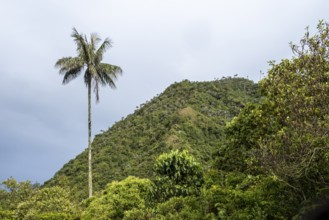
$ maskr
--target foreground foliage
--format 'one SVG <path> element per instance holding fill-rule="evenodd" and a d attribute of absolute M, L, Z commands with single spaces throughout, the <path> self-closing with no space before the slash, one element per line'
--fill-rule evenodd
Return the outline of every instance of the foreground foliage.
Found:
<path fill-rule="evenodd" d="M 87 201 L 88 205 L 82 216 L 83 219 L 93 219 L 97 220 L 114 219 L 123 219 L 125 211 L 133 209 L 144 209 L 146 205 L 147 198 L 149 195 L 151 185 L 151 181 L 147 179 L 141 179 L 131 176 L 119 182 L 115 181 L 107 185 L 105 189 L 99 197 L 93 198 Z"/>
<path fill-rule="evenodd" d="M 221 165 L 226 170 L 244 172 L 251 174 L 273 175 L 283 183 L 290 187 L 290 191 L 297 200 L 296 202 L 288 205 L 299 207 L 304 212 L 313 207 L 314 202 L 328 198 L 329 166 L 328 156 L 329 152 L 329 64 L 329 24 L 324 22 L 320 21 L 317 27 L 318 31 L 314 36 L 310 36 L 308 29 L 298 45 L 290 44 L 295 57 L 289 60 L 284 58 L 280 63 L 270 62 L 271 68 L 268 73 L 268 77 L 260 82 L 260 87 L 265 99 L 259 104 L 252 104 L 240 112 L 239 116 L 233 119 L 228 125 L 226 129 L 227 138 L 226 145 L 222 147 L 218 153 L 216 165 L 219 169 Z M 232 158 L 238 154 L 242 156 L 242 160 L 236 162 Z"/>
<path fill-rule="evenodd" d="M 204 182 L 202 168 L 200 164 L 191 156 L 190 156 L 186 150 L 182 152 L 176 150 L 171 152 L 168 154 L 163 154 L 159 156 L 155 163 L 154 167 L 155 175 L 153 192 L 153 196 L 155 200 L 161 201 L 165 201 L 172 197 L 186 196 L 195 195 L 199 195 L 201 187 Z"/>
<path fill-rule="evenodd" d="M 49 188 L 41 188 L 36 185 L 32 185 L 29 181 L 23 182 L 17 182 L 15 179 L 11 178 L 2 182 L 3 189 L 0 190 L 0 219 L 18 219 L 29 220 L 52 219 L 72 219 L 80 213 L 78 205 L 72 200 L 68 191 L 57 186 Z"/>

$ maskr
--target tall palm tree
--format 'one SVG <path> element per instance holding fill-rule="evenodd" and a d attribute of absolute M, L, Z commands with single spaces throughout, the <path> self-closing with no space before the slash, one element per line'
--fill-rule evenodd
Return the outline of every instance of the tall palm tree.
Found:
<path fill-rule="evenodd" d="M 88 189 L 89 197 L 91 197 L 93 193 L 92 176 L 92 169 L 91 128 L 91 88 L 92 86 L 96 96 L 96 102 L 99 102 L 99 85 L 105 86 L 107 85 L 112 88 L 116 88 L 114 81 L 117 79 L 118 75 L 122 74 L 122 70 L 120 67 L 102 62 L 103 56 L 107 49 L 111 47 L 111 42 L 109 38 L 106 38 L 97 50 L 97 46 L 101 40 L 98 35 L 94 33 L 90 35 L 90 41 L 88 41 L 86 35 L 79 34 L 77 30 L 74 27 L 71 36 L 75 41 L 77 48 L 77 57 L 66 57 L 59 59 L 54 66 L 59 69 L 59 73 L 64 75 L 63 84 L 66 84 L 77 77 L 84 71 L 84 81 L 88 89 Z"/>

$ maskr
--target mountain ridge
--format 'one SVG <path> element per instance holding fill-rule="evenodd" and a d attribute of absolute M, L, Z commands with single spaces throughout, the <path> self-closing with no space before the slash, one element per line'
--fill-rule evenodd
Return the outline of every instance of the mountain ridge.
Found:
<path fill-rule="evenodd" d="M 250 80 L 242 78 L 229 78 L 206 82 L 191 82 L 187 80 L 172 84 L 160 94 L 139 106 L 135 111 L 116 123 L 106 131 L 96 135 L 93 141 L 93 169 L 94 187 L 96 191 L 101 190 L 108 183 L 114 180 L 121 180 L 130 175 L 152 178 L 153 173 L 152 168 L 155 158 L 164 152 L 168 152 L 173 149 L 186 149 L 202 163 L 205 169 L 210 167 L 212 155 L 224 139 L 223 129 L 227 121 L 239 113 L 240 109 L 250 102 L 257 102 L 260 98 L 257 85 Z M 67 163 L 49 180 L 45 182 L 44 186 L 59 185 L 66 185 L 73 189 L 76 196 L 83 199 L 87 194 L 87 152 L 86 150 Z"/>

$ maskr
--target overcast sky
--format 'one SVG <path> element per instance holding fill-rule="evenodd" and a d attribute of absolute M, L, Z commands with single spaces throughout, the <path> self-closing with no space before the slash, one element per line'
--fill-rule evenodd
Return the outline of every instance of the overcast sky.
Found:
<path fill-rule="evenodd" d="M 109 37 L 113 41 L 113 45 L 104 58 L 104 62 L 121 66 L 125 74 L 117 80 L 117 89 L 100 88 L 100 104 L 93 103 L 93 135 L 107 129 L 117 121 L 134 111 L 136 107 L 160 93 L 171 84 L 186 79 L 193 81 L 206 81 L 237 74 L 257 82 L 260 78 L 260 71 L 267 73 L 269 60 L 279 60 L 293 56 L 288 45 L 290 41 L 298 42 L 305 32 L 305 27 L 309 25 L 313 33 L 319 19 L 329 20 L 329 1 L 323 0 L 170 0 L 0 0 L 0 83 L 0 182 L 12 176 L 20 181 L 25 180 L 42 183 L 53 176 L 55 172 L 87 147 L 87 90 L 81 77 L 64 86 L 60 75 L 54 65 L 59 58 L 76 55 L 75 45 L 70 35 L 74 26 L 79 32 L 88 34 L 96 31 L 102 38 Z"/>

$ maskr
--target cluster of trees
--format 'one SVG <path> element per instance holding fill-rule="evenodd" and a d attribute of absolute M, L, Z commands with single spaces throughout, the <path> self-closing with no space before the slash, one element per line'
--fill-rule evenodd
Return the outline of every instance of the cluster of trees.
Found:
<path fill-rule="evenodd" d="M 291 218 L 299 213 L 300 201 L 296 194 L 288 185 L 272 175 L 253 175 L 236 171 L 212 170 L 207 171 L 186 151 L 173 150 L 158 156 L 153 168 L 154 178 L 141 178 L 130 176 L 121 181 L 112 181 L 101 191 L 96 193 L 93 197 L 79 202 L 70 195 L 69 190 L 66 186 L 42 187 L 27 182 L 18 182 L 11 178 L 3 182 L 0 192 L 0 219 L 22 219 L 26 220 L 53 219 L 93 219 L 97 220 L 114 219 L 136 220 L 167 219 L 282 219 Z"/>
<path fill-rule="evenodd" d="M 172 85 L 159 95 L 137 109 L 131 114 L 115 124 L 107 130 L 95 136 L 92 146 L 93 150 L 93 175 L 95 192 L 105 188 L 106 184 L 114 180 L 121 180 L 131 175 L 143 178 L 149 178 L 153 176 L 152 168 L 156 158 L 163 152 L 168 152 L 172 149 L 187 149 L 206 168 L 210 167 L 213 159 L 212 155 L 221 146 L 224 139 L 224 130 L 226 122 L 239 112 L 240 108 L 250 103 L 259 102 L 258 86 L 251 81 L 241 78 L 227 78 L 216 81 L 206 82 L 191 82 L 186 80 Z M 86 150 L 63 166 L 45 185 L 50 186 L 60 185 L 64 178 L 76 196 L 83 200 L 88 195 L 86 190 L 88 175 L 88 166 L 86 162 L 88 158 L 88 151 Z"/>
<path fill-rule="evenodd" d="M 129 220 L 174 219 L 298 219 L 305 218 L 329 198 L 329 44 L 329 24 L 320 20 L 315 36 L 310 36 L 308 29 L 298 45 L 290 44 L 294 55 L 291 59 L 284 59 L 278 63 L 270 62 L 271 67 L 266 78 L 259 83 L 260 95 L 256 92 L 255 85 L 248 80 L 238 79 L 224 79 L 208 83 L 192 83 L 185 81 L 173 85 L 162 94 L 143 106 L 102 134 L 96 137 L 93 143 L 95 155 L 94 168 L 96 194 L 88 200 L 86 191 L 88 167 L 86 162 L 88 151 L 83 153 L 63 167 L 54 178 L 41 187 L 27 182 L 17 183 L 13 178 L 3 182 L 0 191 L 0 219 L 124 219 Z M 228 112 L 228 118 L 216 113 L 216 109 Z"/>
<path fill-rule="evenodd" d="M 156 161 L 154 166 L 155 178 L 153 180 L 131 176 L 121 181 L 114 181 L 110 183 L 100 192 L 95 196 L 86 200 L 79 204 L 70 196 L 69 189 L 65 187 L 56 186 L 52 187 L 41 187 L 37 185 L 32 185 L 29 181 L 23 182 L 18 182 L 12 178 L 2 182 L 2 188 L 0 191 L 0 215 L 1 219 L 100 219 L 144 219 L 147 215 L 155 219 L 164 217 L 168 214 L 165 210 L 169 208 L 165 205 L 171 198 L 176 198 L 179 203 L 182 203 L 181 199 L 188 197 L 194 197 L 201 194 L 201 188 L 204 182 L 203 173 L 201 166 L 196 160 L 185 151 L 174 150 L 168 154 L 162 154 Z M 158 209 L 162 210 L 158 214 Z"/>
<path fill-rule="evenodd" d="M 317 27 L 318 32 L 312 37 L 307 30 L 299 45 L 290 44 L 294 55 L 292 59 L 283 59 L 280 63 L 270 62 L 271 67 L 266 78 L 260 82 L 260 88 L 264 98 L 260 104 L 250 104 L 240 112 L 239 116 L 235 118 L 226 126 L 226 144 L 222 146 L 218 154 L 216 165 L 219 168 L 225 166 L 224 170 L 243 172 L 252 175 L 263 175 L 272 176 L 288 187 L 283 193 L 290 193 L 296 200 L 292 203 L 286 202 L 285 206 L 297 207 L 304 212 L 312 208 L 317 201 L 326 200 L 328 196 L 329 170 L 328 156 L 329 150 L 329 61 L 329 24 L 321 20 Z M 237 161 L 232 158 L 240 154 L 241 160 Z"/>
<path fill-rule="evenodd" d="M 28 181 L 22 182 L 18 182 L 12 178 L 9 179 L 1 183 L 2 186 L 0 190 L 0 219 L 27 219 L 31 220 L 52 219 L 71 219 L 71 217 L 79 215 L 79 204 L 73 201 L 68 190 L 58 186 L 50 187 L 40 187 L 40 185 L 32 184 Z"/>

